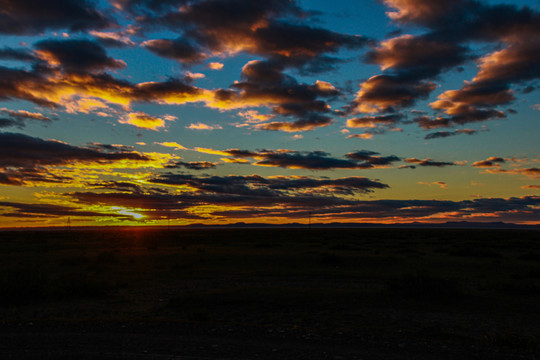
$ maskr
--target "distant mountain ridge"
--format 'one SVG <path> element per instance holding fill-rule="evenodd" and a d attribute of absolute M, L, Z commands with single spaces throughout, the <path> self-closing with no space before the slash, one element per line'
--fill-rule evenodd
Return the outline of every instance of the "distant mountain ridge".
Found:
<path fill-rule="evenodd" d="M 386 228 L 449 229 L 519 229 L 540 230 L 540 224 L 534 224 L 530 225 L 500 222 L 478 222 L 456 221 L 451 221 L 442 223 L 425 223 L 419 222 L 388 224 L 380 223 L 342 223 L 338 222 L 328 223 L 312 223 L 311 225 L 303 223 L 272 224 L 262 223 L 248 223 L 240 222 L 232 224 L 220 225 L 211 225 L 198 223 L 194 224 L 178 226 L 118 226 L 94 226 L 72 227 L 73 230 L 123 229 L 144 228 L 153 229 L 195 229 L 199 228 L 204 229 L 222 229 L 231 228 L 235 229 L 248 228 L 346 228 Z M 59 230 L 64 230 L 68 231 L 66 227 L 60 226 L 54 227 L 29 227 L 25 228 L 21 227 L 1 228 L 0 231 L 37 231 L 48 230 L 52 231 Z"/>

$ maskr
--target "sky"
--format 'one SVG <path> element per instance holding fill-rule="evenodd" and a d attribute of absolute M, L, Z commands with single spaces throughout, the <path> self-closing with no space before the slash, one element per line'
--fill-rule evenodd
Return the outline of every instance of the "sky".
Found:
<path fill-rule="evenodd" d="M 279 224 L 313 222 L 439 223 L 448 221 L 540 223 L 540 90 L 540 1 L 420 0 L 327 1 L 319 0 L 48 0 L 0 0 L 0 227 L 72 226 L 263 223 Z"/>

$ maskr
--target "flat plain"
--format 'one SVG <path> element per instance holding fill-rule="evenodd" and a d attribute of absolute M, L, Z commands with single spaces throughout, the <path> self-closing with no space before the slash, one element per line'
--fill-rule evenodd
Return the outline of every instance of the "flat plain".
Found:
<path fill-rule="evenodd" d="M 403 229 L 154 229 L 135 228 L 126 230 L 0 231 L 0 357 L 16 359 L 94 359 L 457 359 L 537 359 L 540 352 L 540 232 L 535 230 Z"/>

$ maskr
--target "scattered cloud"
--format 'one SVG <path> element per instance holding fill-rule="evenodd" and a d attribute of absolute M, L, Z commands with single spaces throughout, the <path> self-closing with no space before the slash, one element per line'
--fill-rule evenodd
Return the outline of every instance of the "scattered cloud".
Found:
<path fill-rule="evenodd" d="M 405 162 L 414 164 L 425 167 L 437 167 L 452 166 L 457 164 L 453 162 L 449 162 L 435 161 L 429 158 L 423 159 L 411 158 L 407 158 L 403 160 L 405 161 Z"/>
<path fill-rule="evenodd" d="M 48 123 L 53 122 L 51 118 L 39 113 L 30 112 L 25 110 L 12 110 L 5 108 L 0 108 L 0 113 L 7 117 L 0 117 L 0 128 L 7 127 L 15 126 L 21 128 L 25 127 L 27 121 L 36 121 L 44 123 Z"/>
<path fill-rule="evenodd" d="M 176 142 L 160 142 L 162 143 L 156 142 L 156 144 L 166 147 L 171 147 L 175 149 L 176 150 L 185 150 L 186 148 L 182 145 Z"/>
<path fill-rule="evenodd" d="M 217 124 L 215 125 L 209 125 L 205 124 L 198 122 L 200 123 L 193 124 L 195 123 L 189 125 L 191 126 L 185 128 L 192 130 L 216 130 L 223 129 L 223 127 Z"/>
<path fill-rule="evenodd" d="M 110 151 L 102 149 L 79 147 L 53 140 L 45 140 L 21 134 L 0 132 L 0 184 L 9 185 L 24 185 L 34 183 L 54 183 L 73 182 L 73 174 L 53 173 L 52 168 L 60 166 L 95 165 L 105 166 L 109 164 L 120 164 L 127 161 L 129 165 L 137 168 L 137 164 L 146 163 L 152 163 L 153 159 L 149 156 L 133 151 L 116 150 Z"/>
<path fill-rule="evenodd" d="M 443 138 L 464 134 L 469 135 L 473 135 L 477 134 L 480 130 L 466 129 L 457 129 L 452 132 L 448 131 L 438 131 L 433 133 L 427 134 L 424 138 L 429 140 L 432 139 Z"/>
<path fill-rule="evenodd" d="M 137 112 L 135 113 L 130 113 L 123 117 L 124 118 L 119 119 L 119 123 L 132 125 L 144 129 L 157 131 L 161 128 L 165 127 L 165 120 L 169 120 L 168 119 L 155 116 L 152 116 L 142 112 Z"/>
<path fill-rule="evenodd" d="M 500 163 L 504 163 L 508 160 L 506 159 L 501 157 L 497 157 L 493 156 L 495 157 L 490 157 L 484 160 L 475 162 L 471 165 L 474 167 L 500 167 Z"/>
<path fill-rule="evenodd" d="M 208 68 L 214 70 L 222 70 L 224 66 L 224 64 L 219 62 L 211 62 L 208 64 Z"/>
<path fill-rule="evenodd" d="M 421 181 L 417 183 L 421 185 L 426 185 L 430 187 L 433 185 L 433 186 L 437 186 L 441 188 L 442 189 L 446 189 L 448 188 L 448 184 L 444 182 L 440 181 L 432 182 L 423 182 Z"/>

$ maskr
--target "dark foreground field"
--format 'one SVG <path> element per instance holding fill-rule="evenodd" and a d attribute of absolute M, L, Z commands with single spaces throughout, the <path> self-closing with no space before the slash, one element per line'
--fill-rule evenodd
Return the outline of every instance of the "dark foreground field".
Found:
<path fill-rule="evenodd" d="M 0 232 L 0 358 L 27 359 L 366 359 L 537 359 L 540 352 L 540 232 L 519 230 L 426 230 L 343 229 L 141 230 L 127 230 L 52 232 Z"/>

